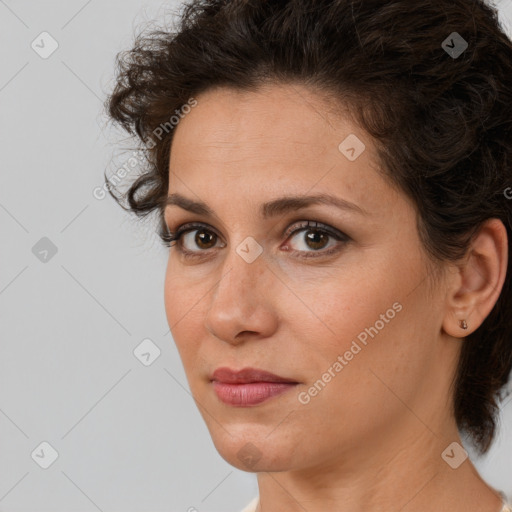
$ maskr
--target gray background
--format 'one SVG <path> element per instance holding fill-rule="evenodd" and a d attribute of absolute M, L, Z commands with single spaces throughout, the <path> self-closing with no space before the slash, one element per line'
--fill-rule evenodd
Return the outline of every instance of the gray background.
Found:
<path fill-rule="evenodd" d="M 238 511 L 257 493 L 255 476 L 230 467 L 216 452 L 202 419 L 190 395 L 184 373 L 166 321 L 162 294 L 167 253 L 153 232 L 154 226 L 131 218 L 109 198 L 97 200 L 92 191 L 103 184 L 103 170 L 114 172 L 132 155 L 120 152 L 122 134 L 108 128 L 101 104 L 111 87 L 116 52 L 130 47 L 134 28 L 153 19 L 161 20 L 179 2 L 120 0 L 0 1 L 0 125 L 1 155 L 0 224 L 2 237 L 0 275 L 0 511 L 193 511 Z M 512 496 L 512 399 L 502 405 L 500 431 L 489 456 L 475 462 L 485 480 Z M 512 35 L 512 0 L 497 2 L 507 32 Z M 135 358 L 134 349 L 146 338 L 151 340 L 150 356 Z M 52 40 L 40 33 L 47 31 L 58 44 L 58 49 L 46 59 L 39 55 L 51 49 Z M 52 462 L 50 449 L 41 443 L 48 442 L 59 455 L 47 469 L 40 466 Z M 161 351 L 155 360 L 155 346 Z"/>

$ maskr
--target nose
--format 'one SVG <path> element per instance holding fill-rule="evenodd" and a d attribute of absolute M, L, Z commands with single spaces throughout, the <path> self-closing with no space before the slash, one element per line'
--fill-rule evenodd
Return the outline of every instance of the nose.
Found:
<path fill-rule="evenodd" d="M 271 337 L 277 328 L 278 320 L 274 302 L 276 298 L 272 293 L 276 283 L 261 254 L 255 261 L 248 263 L 232 248 L 222 267 L 222 274 L 212 293 L 210 306 L 205 320 L 205 324 L 208 331 L 218 338 L 233 345 L 237 345 L 248 339 Z"/>

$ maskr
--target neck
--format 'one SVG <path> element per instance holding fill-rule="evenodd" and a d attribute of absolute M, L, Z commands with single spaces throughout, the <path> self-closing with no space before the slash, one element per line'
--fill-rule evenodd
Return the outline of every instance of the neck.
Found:
<path fill-rule="evenodd" d="M 315 467 L 299 468 L 288 471 L 257 473 L 260 499 L 256 512 L 272 512 L 278 510 L 286 510 L 290 512 L 313 512 L 331 510 L 342 512 L 366 512 L 370 510 L 399 510 L 405 512 L 430 512 L 434 510 L 444 510 L 452 512 L 464 512 L 475 510 L 482 512 L 500 512 L 502 503 L 500 495 L 482 480 L 468 457 L 455 470 L 440 456 L 452 442 L 462 443 L 455 425 L 448 429 L 439 429 L 438 432 L 447 432 L 447 436 L 441 438 L 411 414 L 411 423 L 405 431 L 384 434 L 374 443 L 364 443 L 364 448 L 346 453 L 336 453 L 318 463 Z M 456 450 L 452 457 L 457 457 Z"/>

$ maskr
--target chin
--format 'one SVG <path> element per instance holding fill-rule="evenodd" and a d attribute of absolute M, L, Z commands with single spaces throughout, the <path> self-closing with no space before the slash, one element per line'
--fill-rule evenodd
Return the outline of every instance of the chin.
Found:
<path fill-rule="evenodd" d="M 252 472 L 262 472 L 266 471 L 273 472 L 286 471 L 290 469 L 292 465 L 291 454 L 295 454 L 293 446 L 286 446 L 273 436 L 269 436 L 256 425 L 252 428 L 248 425 L 244 428 L 230 429 L 226 432 L 221 426 L 215 424 L 210 431 L 214 445 L 221 457 L 231 465 L 243 471 Z"/>

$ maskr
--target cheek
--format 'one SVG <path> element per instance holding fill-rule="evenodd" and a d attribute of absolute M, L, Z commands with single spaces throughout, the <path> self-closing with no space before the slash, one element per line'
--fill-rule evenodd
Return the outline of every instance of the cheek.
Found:
<path fill-rule="evenodd" d="M 196 350 L 201 326 L 204 321 L 204 315 L 201 309 L 201 300 L 202 296 L 206 300 L 204 296 L 205 290 L 199 286 L 194 288 L 183 273 L 176 270 L 168 263 L 164 285 L 164 302 L 167 321 L 171 331 L 174 341 L 183 360 L 185 365 L 189 358 Z"/>
<path fill-rule="evenodd" d="M 309 414 L 313 415 L 329 409 L 331 417 L 337 421 L 347 416 L 347 430 L 357 425 L 356 430 L 372 429 L 377 415 L 380 419 L 376 423 L 388 421 L 405 410 L 403 403 L 413 403 L 415 397 L 432 372 L 434 362 L 429 339 L 433 337 L 434 319 L 428 319 L 424 287 L 420 286 L 415 293 L 410 293 L 412 281 L 407 280 L 405 275 L 393 285 L 381 286 L 386 281 L 377 279 L 373 278 L 357 286 L 346 285 L 342 290 L 332 290 L 317 299 L 320 315 L 325 322 L 336 334 L 322 339 L 317 336 L 318 344 L 322 346 L 323 352 L 311 351 L 308 357 L 311 366 L 308 370 L 309 379 L 307 392 L 311 395 Z M 420 281 L 420 271 L 414 277 Z"/>
<path fill-rule="evenodd" d="M 389 281 L 389 276 L 383 273 L 371 272 L 362 268 L 357 272 L 330 275 L 328 279 L 309 285 L 305 285 L 295 290 L 299 300 L 290 301 L 291 308 L 287 308 L 287 317 L 302 329 L 306 337 L 316 336 L 315 347 L 330 356 L 349 350 L 352 340 L 358 337 L 362 343 L 370 335 L 367 330 L 373 333 L 376 322 L 378 331 L 385 331 L 399 314 L 396 310 L 401 308 L 396 304 L 400 295 L 399 286 Z"/>
<path fill-rule="evenodd" d="M 335 433 L 338 438 L 346 437 L 345 441 L 372 434 L 382 426 L 393 422 L 397 416 L 404 412 L 403 399 L 405 403 L 411 403 L 420 381 L 424 379 L 425 370 L 422 366 L 422 350 L 416 350 L 408 332 L 408 311 L 406 306 L 388 315 L 388 324 L 378 318 L 381 313 L 386 314 L 388 301 L 384 300 L 381 308 L 374 303 L 369 307 L 358 309 L 354 306 L 350 312 L 350 320 L 338 319 L 337 339 L 328 345 L 320 356 L 316 350 L 307 355 L 307 383 L 301 390 L 300 403 L 299 410 L 304 416 L 304 421 L 313 423 L 321 418 L 324 433 Z"/>
<path fill-rule="evenodd" d="M 201 296 L 205 301 L 208 297 L 203 297 L 209 288 L 208 283 L 208 278 L 202 276 L 195 268 L 191 269 L 184 266 L 178 261 L 177 256 L 171 254 L 168 259 L 164 284 L 164 300 L 167 317 L 171 328 L 176 325 L 183 329 L 184 325 L 189 323 L 194 316 L 194 311 L 201 308 Z"/>
<path fill-rule="evenodd" d="M 393 264 L 384 259 L 379 263 L 358 265 L 357 271 L 335 276 L 317 286 L 304 286 L 296 291 L 308 308 L 299 304 L 288 310 L 288 318 L 295 324 L 307 356 L 303 368 L 310 382 L 315 382 L 325 374 L 325 380 L 336 382 L 328 387 L 350 389 L 354 400 L 364 400 L 366 387 L 381 386 L 370 370 L 384 377 L 388 382 L 405 380 L 414 378 L 414 372 L 422 372 L 421 362 L 425 354 L 425 343 L 418 339 L 418 333 L 425 333 L 425 315 L 424 286 L 419 286 L 414 294 L 410 292 L 421 281 L 424 269 L 412 261 L 405 263 L 396 258 Z M 329 373 L 344 376 L 337 378 L 329 378 Z"/>
<path fill-rule="evenodd" d="M 172 330 L 177 321 L 180 316 L 182 305 L 182 301 L 178 300 L 181 295 L 182 297 L 182 290 L 180 284 L 180 280 L 177 273 L 171 268 L 170 258 L 169 258 L 166 271 L 164 285 L 164 303 L 168 324 Z"/>

